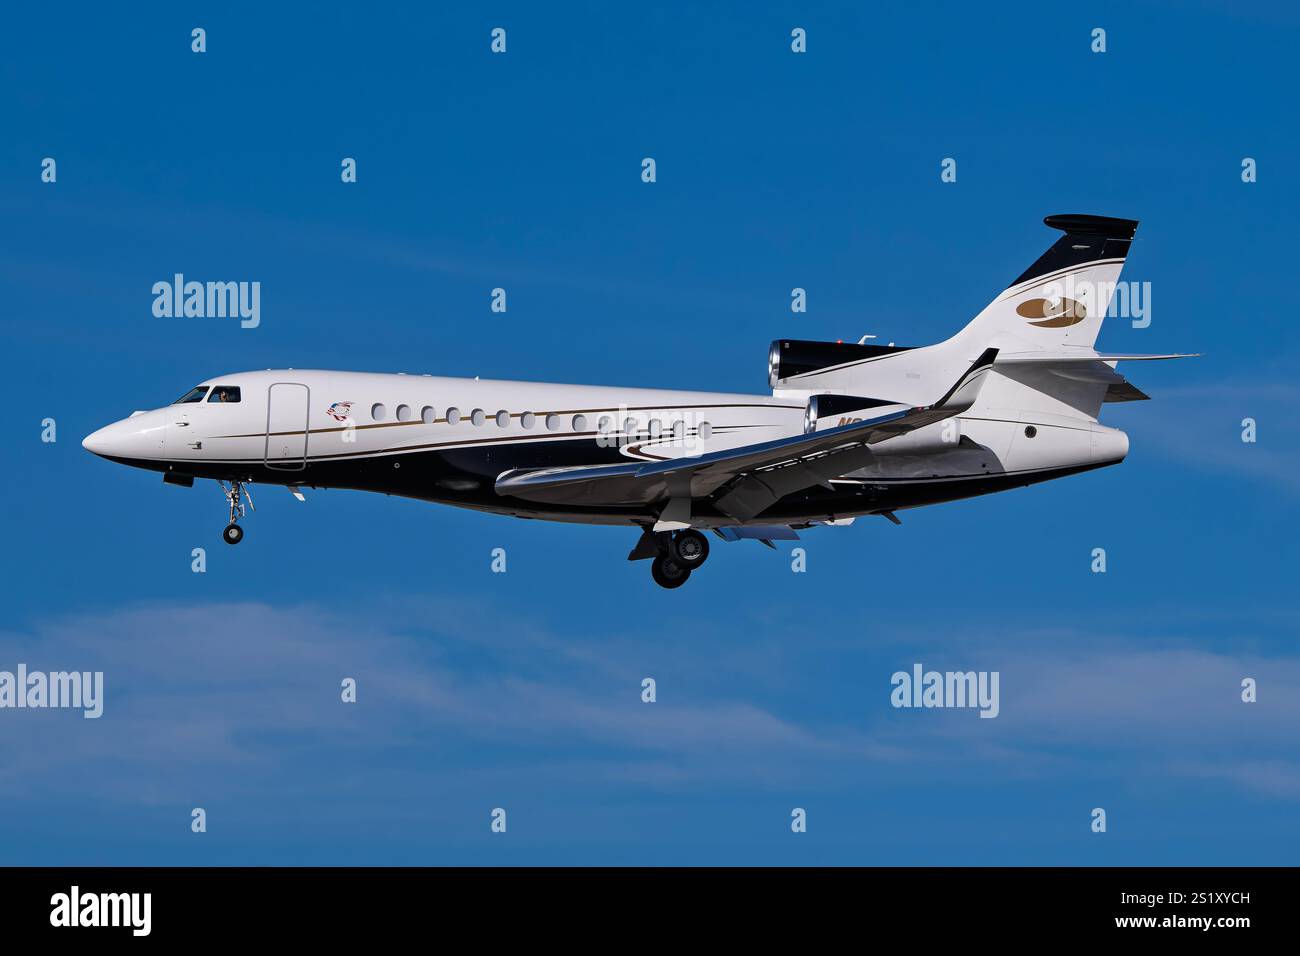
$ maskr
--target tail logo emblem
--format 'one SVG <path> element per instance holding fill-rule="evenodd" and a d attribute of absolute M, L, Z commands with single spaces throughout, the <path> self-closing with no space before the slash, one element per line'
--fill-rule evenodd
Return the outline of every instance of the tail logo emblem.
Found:
<path fill-rule="evenodd" d="M 1065 328 L 1076 324 L 1087 318 L 1087 310 L 1083 303 L 1073 299 L 1063 297 L 1051 300 L 1041 298 L 1029 299 L 1017 306 L 1016 311 L 1019 315 L 1027 319 L 1036 319 L 1042 321 L 1029 321 L 1030 325 L 1045 328 Z"/>

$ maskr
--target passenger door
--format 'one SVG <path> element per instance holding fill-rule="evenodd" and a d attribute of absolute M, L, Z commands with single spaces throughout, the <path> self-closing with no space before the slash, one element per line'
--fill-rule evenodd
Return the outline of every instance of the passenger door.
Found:
<path fill-rule="evenodd" d="M 298 383 L 275 383 L 270 386 L 268 393 L 268 406 L 265 463 L 268 468 L 288 471 L 305 470 L 308 439 L 308 425 L 310 402 L 308 386 Z"/>

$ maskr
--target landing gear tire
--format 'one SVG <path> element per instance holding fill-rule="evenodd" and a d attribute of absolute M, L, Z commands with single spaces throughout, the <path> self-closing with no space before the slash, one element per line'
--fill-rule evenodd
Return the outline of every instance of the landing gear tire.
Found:
<path fill-rule="evenodd" d="M 696 529 L 686 529 L 677 533 L 672 540 L 671 555 L 680 564 L 689 570 L 696 568 L 703 564 L 709 555 L 709 543 L 707 537 Z"/>
<path fill-rule="evenodd" d="M 675 558 L 662 555 L 654 559 L 651 570 L 652 576 L 656 583 L 663 588 L 674 589 L 685 583 L 691 573 L 690 569 L 679 562 Z"/>
<path fill-rule="evenodd" d="M 223 538 L 227 544 L 234 545 L 240 543 L 244 536 L 243 530 L 239 525 L 232 522 L 226 526 L 223 532 Z"/>

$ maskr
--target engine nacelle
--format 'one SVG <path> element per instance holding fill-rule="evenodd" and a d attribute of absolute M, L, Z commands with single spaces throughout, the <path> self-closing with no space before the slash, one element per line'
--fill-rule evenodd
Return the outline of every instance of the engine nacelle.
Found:
<path fill-rule="evenodd" d="M 799 340 L 774 340 L 769 347 L 769 385 L 775 389 L 779 381 L 801 374 L 908 350 L 908 347 Z"/>
<path fill-rule="evenodd" d="M 902 407 L 899 403 L 864 397 L 833 394 L 818 394 L 810 397 L 805 413 L 804 430 L 806 434 L 825 429 L 855 423 L 882 413 L 880 409 L 887 406 Z"/>

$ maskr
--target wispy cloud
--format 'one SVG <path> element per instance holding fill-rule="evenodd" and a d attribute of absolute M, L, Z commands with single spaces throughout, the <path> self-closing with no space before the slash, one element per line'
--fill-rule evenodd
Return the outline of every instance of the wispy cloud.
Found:
<path fill-rule="evenodd" d="M 1292 413 L 1300 396 L 1300 388 L 1289 382 L 1252 382 L 1230 381 L 1157 390 L 1154 401 L 1142 405 L 1141 414 L 1119 423 L 1134 436 L 1136 447 L 1206 472 L 1238 476 L 1265 483 L 1292 495 L 1300 491 L 1300 484 L 1295 477 L 1300 465 L 1300 426 Z M 1241 442 L 1242 420 L 1248 418 L 1256 419 L 1256 442 Z"/>
<path fill-rule="evenodd" d="M 0 772 L 0 795 L 37 799 L 78 779 L 109 800 L 170 803 L 195 794 L 272 794 L 331 777 L 336 759 L 362 761 L 374 775 L 442 782 L 519 775 L 628 789 L 798 785 L 835 788 L 878 779 L 969 778 L 973 765 L 988 780 L 1159 765 L 1170 776 L 1214 780 L 1276 798 L 1300 798 L 1300 659 L 1228 654 L 1166 640 L 1160 646 L 1081 630 L 1000 634 L 996 641 L 914 640 L 855 644 L 833 634 L 805 637 L 798 656 L 781 656 L 757 644 L 747 671 L 731 669 L 744 640 L 673 642 L 660 656 L 647 652 L 648 635 L 564 634 L 510 612 L 436 599 L 385 604 L 383 613 L 308 605 L 280 608 L 254 603 L 140 606 L 46 620 L 25 633 L 0 633 L 0 668 L 24 661 L 34 668 L 100 670 L 106 673 L 105 717 L 89 722 L 75 712 L 0 712 L 0 739 L 8 756 Z M 887 706 L 892 658 L 902 652 L 931 666 L 1001 671 L 1001 717 L 980 721 L 973 712 L 899 712 Z M 827 654 L 860 673 L 849 707 L 829 712 L 804 695 L 799 669 L 823 666 Z M 694 679 L 665 682 L 654 706 L 638 698 L 648 658 Z M 1260 681 L 1260 703 L 1240 702 L 1240 680 L 1247 675 Z M 342 678 L 358 679 L 359 703 L 340 702 Z"/>
<path fill-rule="evenodd" d="M 1138 767 L 1174 778 L 1211 778 L 1267 796 L 1300 800 L 1300 672 L 1300 659 L 1249 654 L 1231 655 L 1178 647 L 1135 649 L 1141 643 L 1075 632 L 1069 644 L 1031 649 L 996 643 L 970 655 L 1001 671 L 1001 714 L 993 729 L 953 720 L 931 722 L 930 733 L 953 751 L 996 763 L 1019 764 L 1020 774 L 1071 767 L 1075 771 L 1123 775 Z M 1244 677 L 1257 682 L 1258 701 L 1246 704 L 1241 698 Z"/>
<path fill-rule="evenodd" d="M 572 759 L 574 748 L 615 748 L 628 760 L 647 753 L 678 767 L 668 778 L 733 763 L 737 772 L 753 762 L 753 755 L 835 752 L 844 745 L 745 701 L 725 697 L 652 707 L 640 702 L 640 673 L 628 668 L 612 680 L 615 660 L 552 637 L 516 619 L 500 629 L 491 611 L 478 617 L 482 629 L 425 627 L 415 634 L 359 615 L 309 606 L 278 608 L 252 603 L 196 606 L 146 606 L 45 621 L 28 634 L 0 634 L 0 662 L 52 669 L 104 670 L 106 707 L 100 721 L 84 721 L 77 712 L 8 711 L 0 715 L 0 736 L 10 757 L 0 771 L 0 793 L 25 797 L 62 786 L 69 774 L 88 775 L 115 798 L 137 800 L 146 780 L 161 800 L 169 783 L 186 793 L 200 778 L 208 792 L 238 790 L 242 773 L 272 777 L 283 753 L 324 746 L 344 751 L 425 746 L 431 738 L 443 749 L 475 741 L 517 748 L 528 758 Z M 358 704 L 340 702 L 342 678 L 358 680 Z M 467 772 L 482 764 L 472 756 Z"/>

